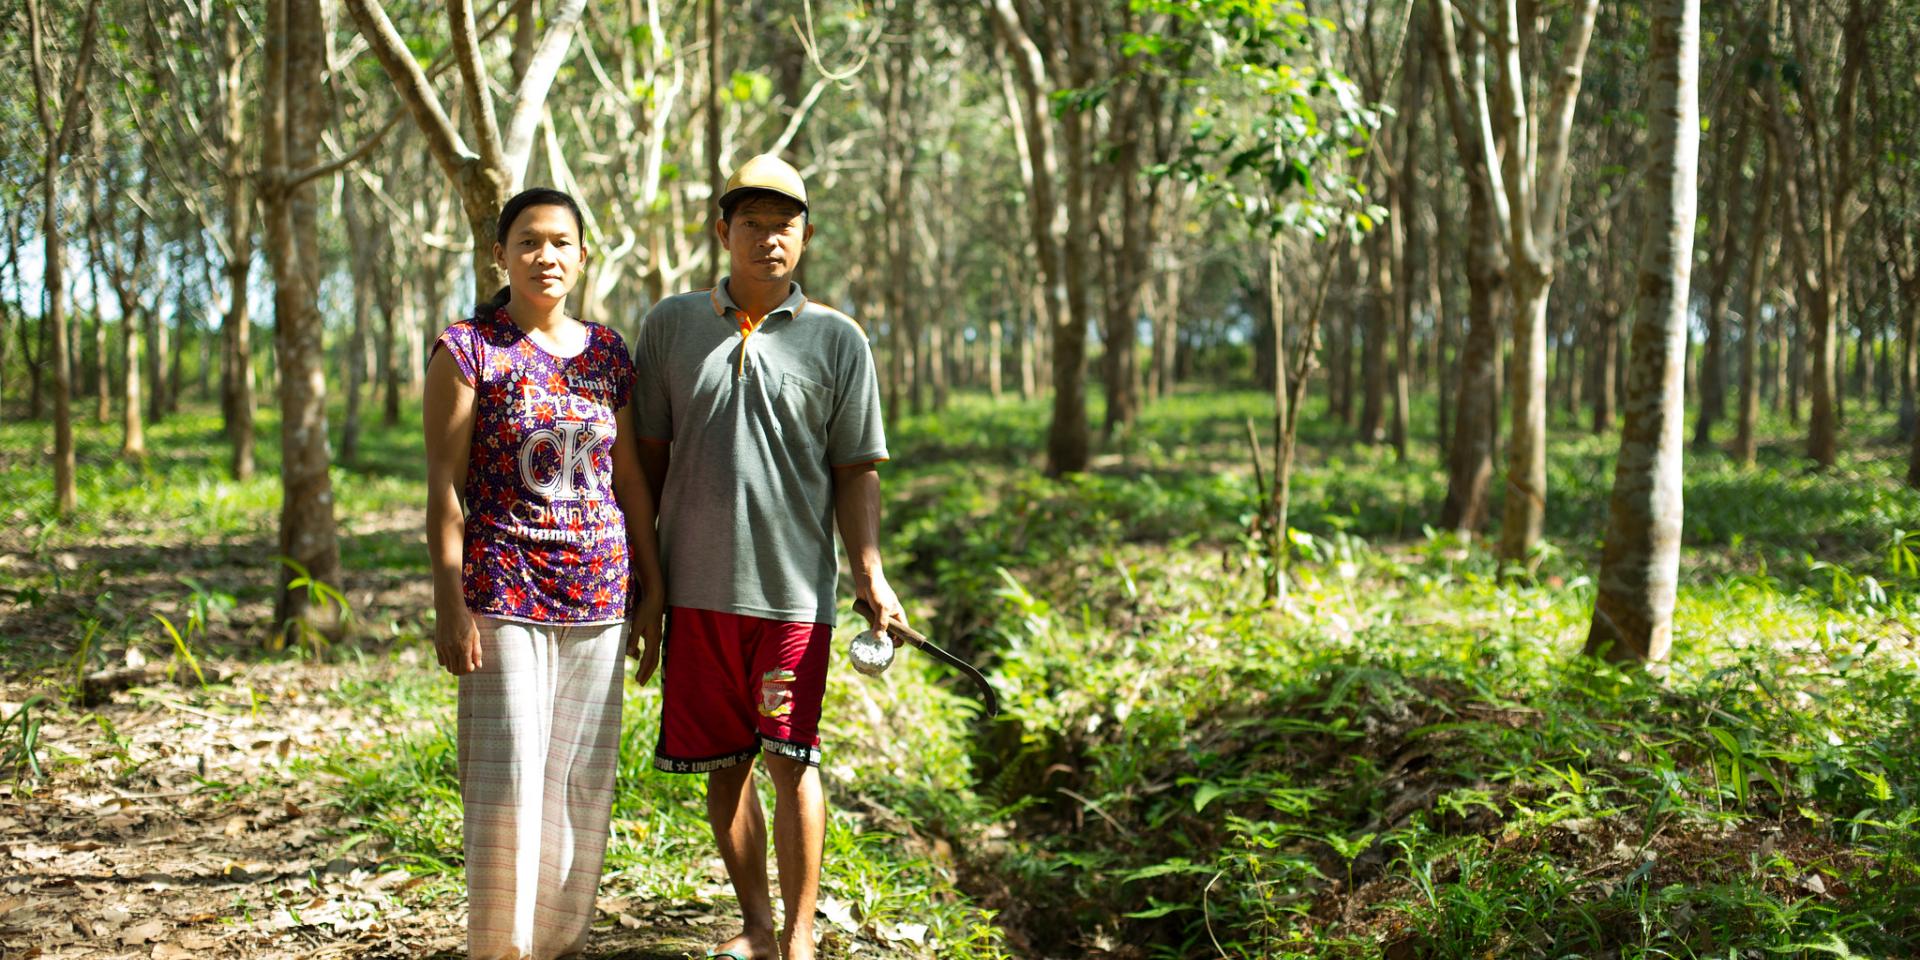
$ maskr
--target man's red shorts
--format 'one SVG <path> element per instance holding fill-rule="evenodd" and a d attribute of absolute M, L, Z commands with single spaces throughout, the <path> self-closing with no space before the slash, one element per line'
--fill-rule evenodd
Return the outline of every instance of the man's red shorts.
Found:
<path fill-rule="evenodd" d="M 655 765 L 660 771 L 684 773 L 710 772 L 750 760 L 760 749 L 817 767 L 820 758 L 818 728 L 831 646 L 831 628 L 825 624 L 780 621 L 705 610 L 676 607 L 670 610 L 663 652 L 663 712 Z"/>

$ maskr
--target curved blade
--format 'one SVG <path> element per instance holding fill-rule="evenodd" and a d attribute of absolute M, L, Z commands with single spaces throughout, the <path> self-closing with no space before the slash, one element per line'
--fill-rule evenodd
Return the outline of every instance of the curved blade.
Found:
<path fill-rule="evenodd" d="M 971 664 L 930 641 L 922 634 L 901 620 L 893 619 L 886 624 L 886 628 L 890 633 L 897 632 L 911 644 L 969 677 L 976 686 L 989 716 L 996 716 L 998 712 L 997 693 L 982 673 Z M 872 607 L 863 599 L 856 599 L 854 609 L 856 613 L 871 620 L 873 616 Z"/>

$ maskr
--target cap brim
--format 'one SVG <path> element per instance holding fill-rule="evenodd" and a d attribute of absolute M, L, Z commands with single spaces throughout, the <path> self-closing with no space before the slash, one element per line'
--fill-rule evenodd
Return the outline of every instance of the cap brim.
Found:
<path fill-rule="evenodd" d="M 761 186 L 739 186 L 722 194 L 717 205 L 723 210 L 728 209 L 735 200 L 745 194 L 754 193 L 768 193 L 783 197 L 797 203 L 805 210 L 810 209 L 808 202 L 803 198 L 783 190 L 771 187 Z"/>

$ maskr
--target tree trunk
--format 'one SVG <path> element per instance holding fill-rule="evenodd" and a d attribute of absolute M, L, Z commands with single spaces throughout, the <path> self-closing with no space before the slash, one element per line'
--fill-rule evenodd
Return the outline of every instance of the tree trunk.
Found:
<path fill-rule="evenodd" d="M 1805 330 L 1796 299 L 1792 311 L 1782 317 L 1782 333 L 1787 342 L 1785 352 L 1785 384 L 1784 398 L 1786 418 L 1790 424 L 1798 425 L 1802 417 L 1802 401 L 1807 367 Z"/>
<path fill-rule="evenodd" d="M 1154 395 L 1160 398 L 1171 397 L 1177 384 L 1177 352 L 1179 333 L 1183 271 L 1176 268 L 1167 271 L 1164 278 L 1164 292 L 1159 295 L 1155 317 L 1155 346 L 1153 359 L 1155 388 Z"/>
<path fill-rule="evenodd" d="M 19 274 L 21 247 L 19 228 L 22 217 L 18 209 L 7 215 L 0 215 L 0 220 L 4 220 L 7 245 L 7 256 L 4 273 L 0 273 L 0 283 L 9 280 L 4 287 L 13 291 L 18 300 L 10 311 L 0 304 L 0 421 L 4 421 L 4 403 L 7 367 L 10 356 L 9 324 L 16 331 L 25 329 L 27 313 Z M 97 291 L 95 298 L 97 315 Z"/>
<path fill-rule="evenodd" d="M 329 467 L 323 325 L 315 302 L 320 258 L 316 211 L 316 192 L 313 181 L 291 182 L 289 172 L 306 169 L 316 158 L 324 99 L 315 95 L 325 70 L 323 25 L 318 0 L 269 0 L 266 57 L 267 116 L 262 177 L 267 245 L 275 282 L 275 353 L 281 411 L 282 497 L 279 544 L 281 555 L 294 561 L 310 581 L 338 586 L 340 570 Z M 341 611 L 334 607 L 313 608 L 308 587 L 291 585 L 297 573 L 290 565 L 282 574 L 274 621 L 283 631 L 299 621 L 321 629 L 331 624 Z"/>
<path fill-rule="evenodd" d="M 723 113 L 721 91 L 723 84 L 721 63 L 723 22 L 720 0 L 706 0 L 704 14 L 708 47 L 705 55 L 707 79 L 707 98 L 705 106 L 705 156 L 711 197 L 716 204 L 723 190 L 726 176 L 721 164 Z M 727 269 L 716 232 L 710 224 L 707 230 L 707 247 L 709 286 L 717 284 Z M 718 214 L 716 205 L 711 212 L 716 219 Z"/>
<path fill-rule="evenodd" d="M 1723 417 L 1726 323 L 1728 289 L 1734 262 L 1741 244 L 1739 236 L 1730 228 L 1740 206 L 1740 192 L 1734 188 L 1741 177 L 1751 127 L 1744 109 L 1730 149 L 1723 148 L 1715 159 L 1722 169 L 1716 172 L 1720 182 L 1718 196 L 1709 215 L 1714 219 L 1709 254 L 1712 260 L 1708 291 L 1708 304 L 1704 315 L 1706 338 L 1697 380 L 1699 400 L 1692 443 L 1695 453 L 1707 452 L 1712 446 L 1711 428 Z M 1748 245 L 1757 246 L 1759 239 L 1756 234 L 1748 239 Z"/>
<path fill-rule="evenodd" d="M 1403 269 L 1395 301 L 1397 320 L 1396 363 L 1393 378 L 1394 401 L 1391 434 L 1397 462 L 1405 463 L 1409 456 L 1410 409 L 1412 388 L 1411 377 L 1416 361 L 1413 342 L 1417 299 L 1413 293 L 1429 266 L 1427 250 L 1412 214 L 1420 204 L 1419 146 L 1428 60 L 1426 45 L 1409 50 L 1403 85 L 1403 107 L 1405 144 L 1399 173 L 1390 191 L 1391 214 L 1389 220 L 1393 258 Z"/>
<path fill-rule="evenodd" d="M 228 302 L 222 325 L 222 413 L 230 449 L 230 474 L 237 482 L 250 479 L 254 471 L 254 427 L 255 384 L 251 355 L 249 287 L 253 247 L 252 229 L 253 205 L 246 177 L 244 145 L 246 106 L 240 15 L 228 9 L 225 19 L 219 85 L 224 105 L 222 182 L 228 257 L 225 267 Z"/>
<path fill-rule="evenodd" d="M 381 319 L 380 368 L 382 372 L 383 422 L 389 428 L 399 423 L 400 405 L 399 385 L 401 380 L 399 330 L 396 321 L 396 280 L 388 269 L 375 287 Z"/>
<path fill-rule="evenodd" d="M 1357 428 L 1358 439 L 1363 443 L 1376 444 L 1386 439 L 1386 413 L 1390 331 L 1393 320 L 1394 286 L 1389 250 L 1384 249 L 1388 242 L 1387 226 L 1376 228 L 1366 245 L 1365 257 L 1371 284 L 1355 292 L 1365 311 L 1360 360 L 1362 387 L 1361 410 Z"/>
<path fill-rule="evenodd" d="M 1091 110 L 1067 109 L 1061 115 L 1064 142 L 1066 231 L 1063 255 L 1066 309 L 1056 320 L 1052 336 L 1054 401 L 1048 436 L 1048 474 L 1055 476 L 1084 471 L 1090 458 L 1090 430 L 1086 406 L 1086 342 L 1092 310 L 1090 293 L 1091 243 L 1096 224 L 1091 207 L 1091 155 L 1094 145 Z M 1078 87 L 1091 78 L 1082 75 L 1091 59 L 1091 41 L 1083 7 L 1086 0 L 1068 0 L 1065 14 L 1067 59 L 1077 70 L 1068 80 Z"/>
<path fill-rule="evenodd" d="M 42 161 L 44 263 L 42 285 L 47 294 L 42 326 L 51 330 L 54 374 L 54 488 L 56 513 L 63 519 L 71 515 L 77 506 L 76 467 L 71 408 L 72 389 L 69 339 L 65 298 L 65 243 L 59 219 L 60 160 L 77 125 L 75 121 L 83 106 L 95 43 L 98 7 L 88 4 L 81 42 L 70 69 L 67 91 L 57 124 L 54 118 L 52 101 L 56 94 L 45 48 L 46 28 L 38 0 L 27 0 L 29 39 L 37 111 L 45 146 Z"/>
<path fill-rule="evenodd" d="M 1467 333 L 1459 355 L 1455 415 L 1449 454 L 1448 490 L 1440 524 L 1466 537 L 1478 533 L 1485 524 L 1496 437 L 1500 340 L 1497 327 L 1496 302 L 1505 280 L 1506 263 L 1498 230 L 1490 178 L 1481 168 L 1494 161 L 1467 104 L 1470 81 L 1478 89 L 1484 69 L 1484 38 L 1471 31 L 1464 58 L 1455 43 L 1452 13 L 1442 0 L 1430 0 L 1429 9 L 1450 124 L 1461 165 L 1474 172 L 1465 177 L 1468 190 L 1467 268 L 1469 288 Z M 1463 58 L 1473 70 L 1470 79 L 1463 69 Z"/>
<path fill-rule="evenodd" d="M 1541 264 L 1515 263 L 1515 303 L 1511 395 L 1511 430 L 1499 554 L 1509 561 L 1525 561 L 1542 535 L 1546 501 L 1546 313 L 1552 278 L 1541 270 Z"/>
<path fill-rule="evenodd" d="M 1006 277 L 1001 267 L 997 263 L 993 269 L 996 288 L 1005 299 L 996 304 L 988 324 L 987 335 L 987 372 L 989 395 L 996 404 L 1003 398 L 1003 339 L 1005 335 L 1004 316 L 1014 312 L 1015 302 L 1009 288 L 1010 278 Z"/>
<path fill-rule="evenodd" d="M 147 365 L 146 376 L 149 386 L 147 393 L 147 421 L 157 423 L 162 420 L 168 403 L 167 363 L 170 351 L 168 326 L 160 313 L 164 295 L 156 295 L 153 307 L 147 314 L 143 330 L 143 349 Z"/>
<path fill-rule="evenodd" d="M 1543 533 L 1546 503 L 1546 361 L 1547 309 L 1557 258 L 1557 233 L 1569 151 L 1568 140 L 1581 85 L 1584 61 L 1599 0 L 1587 0 L 1575 5 L 1575 25 L 1558 56 L 1551 100 L 1546 109 L 1529 113 L 1523 95 L 1522 26 L 1517 0 L 1500 4 L 1501 103 L 1506 109 L 1500 117 L 1507 149 L 1502 160 L 1503 184 L 1508 202 L 1508 253 L 1514 284 L 1512 412 L 1500 553 L 1505 560 L 1518 561 L 1528 558 Z"/>
<path fill-rule="evenodd" d="M 1656 664 L 1665 662 L 1670 646 L 1682 523 L 1684 385 L 1682 378 L 1696 201 L 1695 193 L 1698 147 L 1699 0 L 1654 0 L 1649 70 L 1651 74 L 1648 195 L 1652 203 L 1638 281 L 1626 410 L 1587 653 Z"/>
<path fill-rule="evenodd" d="M 95 423 L 103 425 L 109 421 L 111 414 L 111 384 L 108 334 L 105 327 L 101 296 L 102 283 L 100 258 L 96 256 L 89 259 L 89 286 L 92 311 L 93 369 L 93 389 L 95 396 Z"/>
<path fill-rule="evenodd" d="M 1762 313 L 1765 302 L 1765 269 L 1769 251 L 1766 239 L 1772 207 L 1775 154 L 1770 142 L 1766 148 L 1747 232 L 1749 247 L 1742 314 L 1740 364 L 1740 406 L 1733 455 L 1743 468 L 1753 468 L 1757 457 L 1758 377 L 1759 347 L 1763 334 Z"/>
<path fill-rule="evenodd" d="M 1903 330 L 1899 363 L 1899 404 L 1898 427 L 1903 436 L 1920 432 L 1920 417 L 1916 408 L 1916 394 L 1920 392 L 1920 289 L 1913 289 L 1906 292 L 1903 314 Z"/>
<path fill-rule="evenodd" d="M 1105 370 L 1107 406 L 1102 432 L 1110 439 L 1123 432 L 1136 420 L 1141 404 L 1141 373 L 1136 344 L 1142 288 L 1147 282 L 1148 259 L 1158 223 L 1157 209 L 1160 190 L 1159 182 L 1143 183 L 1140 178 L 1144 154 L 1141 140 L 1158 122 L 1161 106 L 1157 85 L 1136 77 L 1129 87 L 1111 133 L 1120 139 L 1110 174 L 1119 194 L 1120 235 L 1110 258 L 1115 281 L 1105 289 Z"/>
<path fill-rule="evenodd" d="M 1616 388 L 1620 349 L 1619 318 L 1611 303 L 1603 302 L 1600 308 L 1595 331 L 1596 345 L 1593 358 L 1595 391 L 1593 399 L 1592 434 L 1603 435 L 1613 430 L 1617 413 L 1618 397 Z"/>
<path fill-rule="evenodd" d="M 350 256 L 353 319 L 348 343 L 343 353 L 345 403 L 339 459 L 342 464 L 351 465 L 356 461 L 360 427 L 360 396 L 364 375 L 365 351 L 373 306 L 376 263 L 379 251 L 360 212 L 356 195 L 360 188 L 350 179 L 341 191 L 342 213 L 349 236 L 362 239 L 352 245 Z"/>
<path fill-rule="evenodd" d="M 146 323 L 152 322 L 148 311 L 143 308 L 131 287 L 121 291 L 122 350 L 124 369 L 121 403 L 122 409 L 123 440 L 119 453 L 122 458 L 137 460 L 146 456 L 141 406 L 142 398 L 142 329 Z"/>
<path fill-rule="evenodd" d="M 177 410 L 179 395 L 182 391 L 183 359 L 185 346 L 193 329 L 190 319 L 193 314 L 193 294 L 185 280 L 189 266 L 184 254 L 178 264 L 180 280 L 175 287 L 174 328 L 170 336 L 166 336 L 164 324 L 162 341 L 168 357 L 166 376 L 167 391 L 157 419 L 171 414 Z"/>

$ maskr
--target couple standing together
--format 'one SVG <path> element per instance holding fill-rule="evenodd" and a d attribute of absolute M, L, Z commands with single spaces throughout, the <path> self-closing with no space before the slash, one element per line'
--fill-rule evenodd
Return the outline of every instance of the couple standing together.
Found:
<path fill-rule="evenodd" d="M 562 307 L 588 259 L 578 204 L 559 190 L 528 189 L 504 205 L 492 253 L 510 283 L 436 340 L 426 376 L 427 521 L 437 616 L 436 657 L 459 681 L 458 752 L 463 801 L 471 960 L 549 960 L 578 952 L 587 940 L 607 838 L 620 739 L 623 645 L 644 684 L 665 657 L 657 769 L 707 775 L 707 814 L 743 914 L 744 931 L 709 954 L 734 960 L 810 960 L 825 826 L 818 731 L 836 603 L 835 526 L 848 551 L 855 593 L 873 609 L 876 627 L 903 617 L 878 553 L 879 463 L 887 458 L 874 362 L 863 331 L 845 314 L 806 299 L 792 277 L 813 231 L 801 175 L 770 154 L 745 162 L 728 182 L 714 226 L 731 270 L 713 289 L 665 298 L 647 314 L 632 353 L 612 329 L 566 316 Z M 758 754 L 775 789 L 773 834 L 786 924 L 776 937 L 767 873 L 767 827 L 752 775 Z"/>

